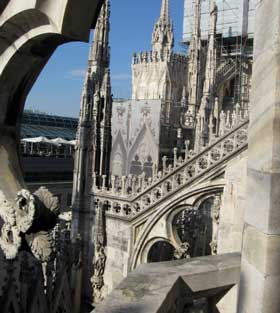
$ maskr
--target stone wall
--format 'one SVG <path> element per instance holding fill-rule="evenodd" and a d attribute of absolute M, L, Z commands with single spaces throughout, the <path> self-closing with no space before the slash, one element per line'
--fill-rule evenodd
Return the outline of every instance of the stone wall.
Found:
<path fill-rule="evenodd" d="M 106 243 L 106 252 L 107 258 L 104 278 L 105 286 L 104 294 L 111 292 L 115 286 L 119 284 L 128 274 L 128 266 L 130 254 L 131 238 L 131 228 L 130 224 L 125 221 L 112 218 L 108 216 L 106 219 L 106 232 L 107 238 Z"/>
<path fill-rule="evenodd" d="M 242 248 L 242 240 L 243 234 L 246 193 L 247 171 L 247 151 L 245 151 L 229 163 L 225 172 L 225 185 L 220 215 L 220 221 L 218 237 L 218 253 L 222 254 L 230 252 L 241 252 Z M 237 309 L 238 286 L 233 287 L 224 298 L 223 297 L 218 306 L 221 313 L 235 313 Z"/>
<path fill-rule="evenodd" d="M 244 223 L 244 212 L 245 208 L 246 186 L 247 164 L 247 151 L 245 151 L 230 162 L 225 171 L 225 185 L 221 208 L 218 241 L 218 253 L 221 254 L 231 252 L 240 252 L 242 248 L 242 235 Z"/>
<path fill-rule="evenodd" d="M 184 55 L 174 54 L 167 55 L 162 59 L 149 59 L 150 53 L 146 52 L 133 60 L 132 69 L 132 99 L 162 99 L 180 102 L 183 90 L 186 86 L 187 68 L 187 59 Z"/>

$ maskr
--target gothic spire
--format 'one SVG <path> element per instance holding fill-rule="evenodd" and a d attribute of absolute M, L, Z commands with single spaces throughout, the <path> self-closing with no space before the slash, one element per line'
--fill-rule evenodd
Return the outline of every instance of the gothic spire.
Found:
<path fill-rule="evenodd" d="M 105 0 L 100 12 L 97 22 L 94 34 L 93 42 L 90 53 L 89 60 L 90 65 L 94 68 L 97 64 L 100 66 L 109 67 L 110 59 L 109 41 L 110 21 L 109 22 L 110 16 L 110 4 L 109 0 Z"/>
<path fill-rule="evenodd" d="M 91 249 L 96 243 L 93 236 L 88 232 L 88 229 L 95 229 L 92 214 L 94 210 L 94 199 L 93 193 L 95 186 L 101 182 L 100 176 L 109 177 L 110 169 L 111 141 L 111 126 L 112 104 L 110 73 L 109 33 L 110 25 L 109 21 L 110 11 L 109 0 L 105 0 L 100 11 L 94 34 L 94 39 L 90 49 L 87 71 L 82 93 L 81 106 L 81 110 L 77 135 L 77 144 L 75 154 L 74 179 L 73 186 L 73 223 L 75 226 L 72 233 L 73 239 L 81 235 L 81 243 L 83 268 L 81 273 L 82 281 L 82 289 L 86 291 L 86 296 L 89 297 L 88 278 L 88 274 L 92 269 L 92 258 L 94 253 L 98 253 L 95 257 L 94 279 L 94 301 L 97 301 L 96 296 L 101 294 L 96 281 L 100 282 L 103 281 L 103 274 L 101 274 L 100 263 L 104 264 L 105 257 L 101 228 L 103 227 L 102 220 L 102 212 L 100 208 L 97 209 L 97 216 L 96 235 L 100 243 L 97 250 Z M 106 187 L 108 183 L 104 178 L 103 182 Z"/>
<path fill-rule="evenodd" d="M 160 54 L 165 54 L 170 53 L 174 45 L 174 39 L 173 24 L 169 15 L 169 0 L 162 0 L 162 4 L 160 16 L 154 27 L 154 29 L 152 37 L 152 47 L 153 51 L 157 52 Z"/>
<path fill-rule="evenodd" d="M 203 96 L 207 98 L 212 102 L 214 95 L 214 86 L 216 74 L 216 61 L 217 63 L 216 56 L 217 53 L 216 48 L 216 41 L 215 43 L 216 31 L 217 21 L 218 9 L 215 0 L 212 0 L 210 14 L 211 24 L 209 32 L 208 48 L 207 53 L 206 68 L 204 86 L 203 92 Z M 202 100 L 202 108 L 200 109 L 205 109 L 205 104 Z"/>
<path fill-rule="evenodd" d="M 198 106 L 200 90 L 200 66 L 201 36 L 201 32 L 200 28 L 201 20 L 201 0 L 195 0 L 194 18 L 193 27 L 190 45 L 189 48 L 189 60 L 188 83 L 189 88 L 188 101 L 188 108 L 195 118 L 196 111 L 196 107 Z"/>
<path fill-rule="evenodd" d="M 169 22 L 170 18 L 169 13 L 169 0 L 162 0 L 162 4 L 160 18 L 162 21 Z"/>
<path fill-rule="evenodd" d="M 105 0 L 100 12 L 94 32 L 94 36 L 92 44 L 90 48 L 88 62 L 88 67 L 85 78 L 82 92 L 80 122 L 92 119 L 93 115 L 93 107 L 96 107 L 96 103 L 94 103 L 94 95 L 101 92 L 101 90 L 106 69 L 109 69 L 110 63 L 109 33 L 110 29 L 110 0 Z"/>
<path fill-rule="evenodd" d="M 206 62 L 205 77 L 203 89 L 203 95 L 201 101 L 200 109 L 200 114 L 202 121 L 202 125 L 203 133 L 207 135 L 207 131 L 204 129 L 208 129 L 209 115 L 213 109 L 214 105 L 215 97 L 215 89 L 214 91 L 216 75 L 217 58 L 217 54 L 216 41 L 215 43 L 218 9 L 215 0 L 212 0 L 210 15 L 211 22 L 210 27 L 209 34 L 207 55 Z"/>
<path fill-rule="evenodd" d="M 201 15 L 201 0 L 196 0 L 195 5 L 194 27 L 193 32 L 195 35 L 196 36 L 200 38 L 200 32 Z"/>

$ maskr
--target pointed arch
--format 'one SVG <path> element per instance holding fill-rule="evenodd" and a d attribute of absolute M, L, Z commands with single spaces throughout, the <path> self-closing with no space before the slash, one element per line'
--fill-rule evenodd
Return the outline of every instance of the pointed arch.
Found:
<path fill-rule="evenodd" d="M 112 174 L 118 176 L 122 176 L 127 174 L 126 163 L 127 165 L 127 151 L 125 143 L 123 137 L 121 133 L 121 130 L 119 130 L 115 138 L 112 146 L 111 161 L 111 170 Z"/>

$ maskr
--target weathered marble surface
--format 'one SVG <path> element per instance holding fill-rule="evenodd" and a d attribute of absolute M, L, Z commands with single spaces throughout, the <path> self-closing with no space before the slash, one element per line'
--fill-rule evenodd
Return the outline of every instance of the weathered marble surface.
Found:
<path fill-rule="evenodd" d="M 225 173 L 225 185 L 222 200 L 218 238 L 218 254 L 234 252 L 241 252 L 242 248 L 242 243 L 244 223 L 244 214 L 246 207 L 246 189 L 247 167 L 247 151 L 245 151 L 231 161 L 226 168 Z M 218 305 L 220 312 L 225 313 L 235 313 L 237 309 L 238 286 L 235 286 L 222 298 Z"/>
<path fill-rule="evenodd" d="M 280 65 L 279 61 L 280 53 L 280 0 L 267 0 L 263 1 L 256 1 L 256 13 L 254 59 L 252 86 L 252 107 L 250 120 L 248 160 L 247 197 L 246 201 L 245 222 L 242 257 L 241 283 L 240 287 L 238 312 L 263 313 L 274 313 L 279 312 L 280 302 L 279 292 L 280 280 L 280 272 L 279 268 L 280 258 L 279 248 L 280 244 L 280 216 L 279 212 L 280 202 L 279 192 L 280 174 L 280 111 L 279 106 L 280 84 Z"/>
<path fill-rule="evenodd" d="M 105 293 L 107 294 L 113 290 L 127 275 L 129 271 L 129 260 L 131 252 L 130 247 L 132 243 L 132 233 L 130 224 L 124 221 L 107 217 L 106 220 L 106 225 L 107 243 L 106 248 L 107 258 L 106 269 L 105 273 L 104 278 L 106 289 Z"/>
<path fill-rule="evenodd" d="M 151 313 L 158 312 L 162 313 L 167 312 L 179 312 L 191 299 L 207 297 L 212 299 L 214 303 L 218 300 L 220 295 L 227 291 L 234 285 L 238 283 L 240 272 L 240 254 L 227 254 L 225 255 L 215 256 L 200 258 L 194 258 L 189 261 L 185 260 L 168 262 L 157 263 L 139 266 L 134 272 L 130 273 L 126 279 L 95 309 L 94 313 L 110 313 L 124 312 Z"/>

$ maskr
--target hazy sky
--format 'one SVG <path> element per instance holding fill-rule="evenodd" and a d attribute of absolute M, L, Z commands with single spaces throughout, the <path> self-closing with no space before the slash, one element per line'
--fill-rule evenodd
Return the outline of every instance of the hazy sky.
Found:
<path fill-rule="evenodd" d="M 111 0 L 111 31 L 110 35 L 111 57 L 111 67 L 112 87 L 114 97 L 119 97 L 130 98 L 131 94 L 131 61 L 133 52 L 139 52 L 151 49 L 151 38 L 154 24 L 160 14 L 161 0 Z M 88 57 L 89 44 L 85 43 L 69 43 L 58 48 L 45 68 L 38 80 L 35 84 L 26 102 L 26 108 L 30 108 L 35 109 L 49 113 L 67 116 L 78 116 L 80 101 L 81 90 Z M 175 33 L 175 51 L 181 51 L 184 49 L 180 45 L 182 38 L 184 0 L 170 0 L 170 6 L 171 16 L 173 20 Z"/>

